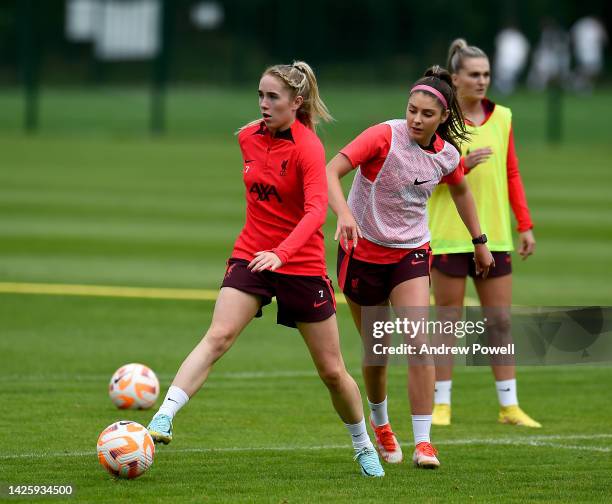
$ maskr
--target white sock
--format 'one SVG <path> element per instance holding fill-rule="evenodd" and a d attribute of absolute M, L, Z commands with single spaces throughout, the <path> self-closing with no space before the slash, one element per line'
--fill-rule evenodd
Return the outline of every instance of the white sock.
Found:
<path fill-rule="evenodd" d="M 166 414 L 173 419 L 176 414 L 189 400 L 189 395 L 180 388 L 176 386 L 170 386 L 161 407 L 160 407 L 157 414 Z"/>
<path fill-rule="evenodd" d="M 354 424 L 345 424 L 350 434 L 351 434 L 352 442 L 355 452 L 357 452 L 366 447 L 373 447 L 372 443 L 367 432 L 366 427 L 365 418 L 358 423 Z"/>
<path fill-rule="evenodd" d="M 496 381 L 496 388 L 499 402 L 502 407 L 513 405 L 518 405 L 517 392 L 516 379 L 511 379 L 509 380 Z"/>
<path fill-rule="evenodd" d="M 368 402 L 371 412 L 371 419 L 375 426 L 381 426 L 389 423 L 388 417 L 387 406 L 387 398 L 386 396 L 383 402 L 377 403 L 372 403 L 368 398 Z"/>
<path fill-rule="evenodd" d="M 443 381 L 436 381 L 435 385 L 434 404 L 451 404 L 451 400 L 452 380 L 447 380 Z"/>
<path fill-rule="evenodd" d="M 412 415 L 412 421 L 414 440 L 415 446 L 422 442 L 430 442 L 430 432 L 432 420 L 432 415 Z"/>

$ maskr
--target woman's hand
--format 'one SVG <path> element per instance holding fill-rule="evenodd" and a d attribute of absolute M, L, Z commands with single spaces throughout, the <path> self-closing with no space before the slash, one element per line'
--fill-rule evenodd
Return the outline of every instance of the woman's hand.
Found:
<path fill-rule="evenodd" d="M 356 247 L 358 242 L 358 238 L 363 238 L 363 235 L 351 212 L 347 211 L 338 215 L 337 228 L 333 239 L 337 241 L 339 236 L 344 243 L 347 250 L 349 247 L 348 241 L 352 239 L 352 246 Z"/>
<path fill-rule="evenodd" d="M 495 262 L 491 253 L 488 248 L 485 244 L 479 244 L 475 246 L 474 258 L 476 274 L 477 276 L 481 274 L 483 279 L 486 279 L 491 268 L 495 267 Z"/>
<path fill-rule="evenodd" d="M 534 253 L 536 242 L 532 230 L 528 230 L 520 233 L 519 236 L 520 246 L 518 251 L 522 258 L 524 260 Z"/>
<path fill-rule="evenodd" d="M 488 158 L 494 153 L 490 147 L 485 147 L 472 150 L 464 157 L 464 164 L 468 169 L 472 169 L 478 165 L 488 160 Z"/>
<path fill-rule="evenodd" d="M 260 251 L 255 253 L 255 257 L 249 264 L 247 268 L 253 272 L 257 272 L 267 270 L 274 271 L 279 268 L 282 264 L 281 260 L 275 253 L 268 251 Z"/>

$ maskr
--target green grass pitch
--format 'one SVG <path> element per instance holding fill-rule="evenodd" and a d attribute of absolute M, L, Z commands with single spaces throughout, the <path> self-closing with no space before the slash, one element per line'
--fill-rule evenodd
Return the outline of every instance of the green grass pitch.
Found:
<path fill-rule="evenodd" d="M 207 385 L 176 418 L 173 444 L 158 448 L 153 467 L 137 481 L 114 481 L 97 463 L 94 444 L 100 431 L 115 420 L 130 419 L 146 424 L 152 413 L 116 411 L 106 393 L 112 371 L 126 362 L 145 362 L 157 372 L 164 392 L 178 366 L 208 326 L 213 302 L 99 297 L 28 295 L 0 293 L 0 393 L 4 406 L 0 419 L 0 484 L 73 484 L 76 494 L 65 502 L 288 502 L 526 502 L 603 502 L 611 498 L 612 438 L 609 366 L 528 367 L 519 369 L 519 395 L 522 406 L 545 426 L 538 432 L 496 424 L 497 407 L 491 372 L 486 368 L 458 368 L 455 373 L 452 427 L 432 429 L 443 467 L 437 471 L 417 471 L 408 463 L 389 467 L 383 481 L 361 478 L 344 428 L 337 419 L 297 332 L 275 325 L 274 305 L 245 331 L 229 354 L 216 366 Z M 233 242 L 243 222 L 244 207 L 240 157 L 232 131 L 257 113 L 256 94 L 240 90 L 180 90 L 169 97 L 169 135 L 157 140 L 146 137 L 146 95 L 132 91 L 93 92 L 52 90 L 42 96 L 42 133 L 28 139 L 19 132 L 19 94 L 11 91 L 0 92 L 0 222 L 0 282 L 19 282 L 217 289 Z M 515 260 L 515 303 L 531 305 L 612 305 L 612 215 L 610 200 L 612 148 L 604 109 L 612 104 L 612 93 L 602 92 L 592 97 L 568 97 L 565 106 L 565 142 L 553 147 L 544 144 L 545 98 L 524 93 L 506 101 L 514 110 L 518 155 L 536 228 L 537 254 L 525 262 Z M 321 131 L 329 157 L 364 127 L 404 113 L 406 93 L 401 89 L 322 90 L 336 121 Z M 411 429 L 403 367 L 390 368 L 389 409 L 396 432 L 410 455 Z M 338 317 L 346 363 L 360 384 L 360 347 L 346 307 L 340 304 Z M 333 218 L 325 226 L 330 274 L 334 278 Z M 0 499 L 15 503 L 22 499 L 0 495 Z"/>

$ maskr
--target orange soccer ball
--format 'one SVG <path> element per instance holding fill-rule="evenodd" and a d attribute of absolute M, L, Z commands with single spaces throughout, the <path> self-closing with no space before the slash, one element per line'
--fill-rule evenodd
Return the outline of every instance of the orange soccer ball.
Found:
<path fill-rule="evenodd" d="M 154 404 L 158 397 L 160 388 L 158 379 L 154 372 L 144 364 L 132 363 L 121 367 L 112 375 L 109 385 L 109 395 L 113 403 L 120 409 L 148 409 Z"/>
<path fill-rule="evenodd" d="M 133 479 L 140 476 L 153 464 L 155 449 L 153 440 L 144 426 L 132 421 L 119 421 L 109 426 L 100 434 L 97 444 L 98 461 L 112 475 L 122 478 Z"/>

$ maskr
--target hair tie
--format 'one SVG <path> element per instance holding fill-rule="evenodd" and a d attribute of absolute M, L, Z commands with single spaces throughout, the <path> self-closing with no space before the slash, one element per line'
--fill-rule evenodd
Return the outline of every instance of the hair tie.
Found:
<path fill-rule="evenodd" d="M 446 100 L 441 92 L 433 87 L 423 84 L 414 86 L 409 93 L 411 94 L 416 91 L 426 91 L 432 94 L 440 100 L 443 105 L 445 109 L 448 109 L 448 105 Z"/>

